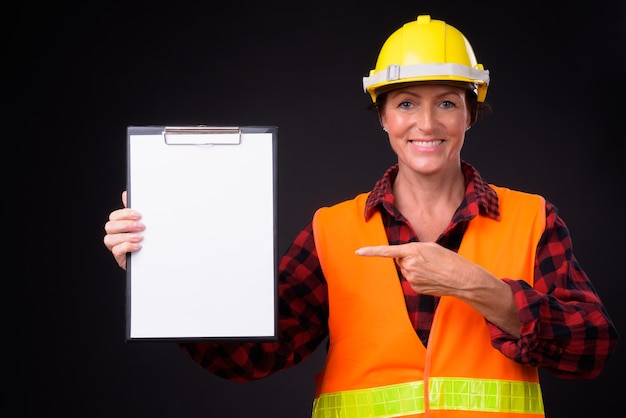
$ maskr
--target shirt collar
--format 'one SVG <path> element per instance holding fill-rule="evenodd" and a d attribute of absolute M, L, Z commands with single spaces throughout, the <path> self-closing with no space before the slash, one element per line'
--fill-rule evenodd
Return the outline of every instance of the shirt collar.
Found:
<path fill-rule="evenodd" d="M 473 219 L 477 215 L 487 216 L 498 221 L 500 217 L 497 194 L 481 176 L 477 170 L 471 165 L 465 161 L 461 161 L 461 167 L 465 180 L 465 196 L 454 217 L 453 222 Z M 382 178 L 378 180 L 368 197 L 365 208 L 364 218 L 368 221 L 376 210 L 384 210 L 392 214 L 392 210 L 395 201 L 392 186 L 398 173 L 398 165 L 396 164 L 387 169 Z"/>

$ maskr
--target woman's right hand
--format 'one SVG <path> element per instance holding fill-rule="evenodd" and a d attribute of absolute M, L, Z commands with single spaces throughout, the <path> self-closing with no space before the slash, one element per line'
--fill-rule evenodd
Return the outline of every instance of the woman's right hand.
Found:
<path fill-rule="evenodd" d="M 140 220 L 141 216 L 140 213 L 127 207 L 127 194 L 125 190 L 122 194 L 122 201 L 124 208 L 118 209 L 110 213 L 109 218 L 104 227 L 106 234 L 103 240 L 106 247 L 110 250 L 119 266 L 125 270 L 126 266 L 127 253 L 137 251 L 141 248 L 141 241 L 143 238 L 142 232 L 146 227 Z"/>

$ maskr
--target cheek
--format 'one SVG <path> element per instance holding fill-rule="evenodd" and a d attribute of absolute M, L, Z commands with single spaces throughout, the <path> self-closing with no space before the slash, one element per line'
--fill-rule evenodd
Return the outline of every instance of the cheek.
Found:
<path fill-rule="evenodd" d="M 463 137 L 469 128 L 471 121 L 469 120 L 462 120 L 464 121 L 459 121 L 458 126 L 457 124 L 458 134 Z"/>
<path fill-rule="evenodd" d="M 407 124 L 407 119 L 402 117 L 396 116 L 395 117 L 393 113 L 389 114 L 382 118 L 383 124 L 388 130 L 390 132 L 396 132 L 401 131 L 406 128 Z"/>
<path fill-rule="evenodd" d="M 402 129 L 402 128 L 391 123 L 387 128 L 387 132 L 388 142 L 392 150 L 398 155 L 404 153 L 403 148 L 406 144 L 405 139 L 407 135 L 406 129 Z"/>

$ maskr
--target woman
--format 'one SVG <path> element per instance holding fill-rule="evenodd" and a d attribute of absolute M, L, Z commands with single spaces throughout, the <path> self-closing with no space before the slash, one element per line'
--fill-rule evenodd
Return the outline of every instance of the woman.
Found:
<path fill-rule="evenodd" d="M 487 411 L 501 416 L 532 417 L 544 416 L 538 366 L 564 378 L 594 378 L 600 373 L 617 344 L 618 334 L 595 289 L 573 255 L 569 231 L 553 205 L 540 196 L 487 184 L 475 168 L 460 158 L 466 132 L 478 119 L 485 105 L 489 74 L 478 62 L 468 41 L 456 28 L 424 15 L 396 30 L 382 46 L 375 69 L 363 81 L 398 160 L 368 192 L 316 212 L 312 221 L 299 233 L 279 263 L 279 341 L 259 343 L 180 343 L 193 359 L 209 371 L 233 381 L 249 381 L 288 368 L 306 359 L 328 335 L 329 341 L 325 367 L 317 377 L 313 413 L 314 417 L 439 416 L 482 416 Z M 103 241 L 123 269 L 127 253 L 140 250 L 143 226 L 138 212 L 125 207 L 111 212 Z"/>

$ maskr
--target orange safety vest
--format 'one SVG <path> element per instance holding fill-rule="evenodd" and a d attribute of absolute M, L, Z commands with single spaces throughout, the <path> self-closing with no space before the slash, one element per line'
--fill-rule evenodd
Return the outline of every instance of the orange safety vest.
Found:
<path fill-rule="evenodd" d="M 455 297 L 442 297 L 436 310 L 427 348 L 420 342 L 410 321 L 393 259 L 380 257 L 364 257 L 354 254 L 357 248 L 368 245 L 389 245 L 379 212 L 368 221 L 364 221 L 364 209 L 368 193 L 364 193 L 351 200 L 317 210 L 313 219 L 314 238 L 321 265 L 328 283 L 330 344 L 323 370 L 316 378 L 316 392 L 313 408 L 313 418 L 411 417 L 484 417 L 486 412 L 498 417 L 535 418 L 545 416 L 537 368 L 518 364 L 491 346 L 490 335 L 483 315 Z M 545 200 L 540 196 L 492 186 L 498 193 L 501 219 L 497 220 L 479 215 L 470 222 L 458 252 L 463 257 L 482 266 L 496 276 L 522 279 L 532 285 L 536 246 L 545 228 Z"/>

